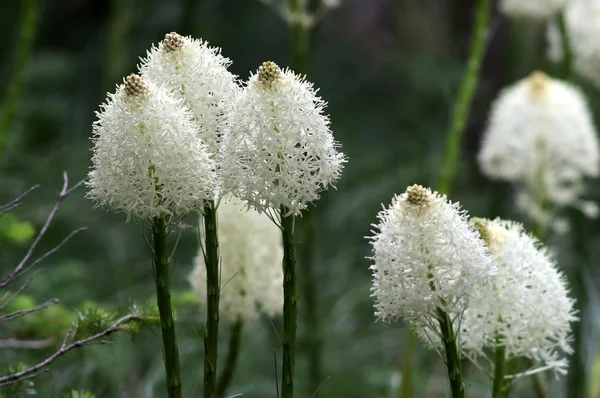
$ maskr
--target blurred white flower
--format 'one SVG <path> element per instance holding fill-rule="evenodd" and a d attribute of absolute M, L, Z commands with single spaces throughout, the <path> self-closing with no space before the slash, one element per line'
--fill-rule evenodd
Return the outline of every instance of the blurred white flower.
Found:
<path fill-rule="evenodd" d="M 500 5 L 500 11 L 505 14 L 514 17 L 536 18 L 534 19 L 548 18 L 554 15 L 569 3 L 570 0 L 501 0 Z"/>
<path fill-rule="evenodd" d="M 342 5 L 342 0 L 321 0 L 321 3 L 325 8 L 330 9 L 336 8 Z"/>
<path fill-rule="evenodd" d="M 108 98 L 97 114 L 97 120 L 93 125 L 93 169 L 89 174 L 87 197 L 96 201 L 98 205 L 127 214 L 128 219 L 132 216 L 146 219 L 163 215 L 177 217 L 202 207 L 203 200 L 211 196 L 215 183 L 214 164 L 209 155 L 206 147 L 198 137 L 198 131 L 190 113 L 181 101 L 173 98 L 162 88 L 144 80 L 136 75 L 129 75 L 114 94 L 108 94 Z"/>
<path fill-rule="evenodd" d="M 227 195 L 218 207 L 218 234 L 221 263 L 220 274 L 221 283 L 220 300 L 220 315 L 231 321 L 256 319 L 261 312 L 273 316 L 279 314 L 283 308 L 283 281 L 282 264 L 283 252 L 281 232 L 266 214 L 261 214 L 252 209 L 248 210 L 245 203 L 234 197 Z M 206 268 L 202 249 L 196 257 L 194 269 L 188 278 L 202 306 L 206 307 Z"/>
<path fill-rule="evenodd" d="M 285 207 L 292 213 L 298 214 L 311 202 L 319 198 L 319 193 L 337 180 L 346 161 L 344 155 L 336 150 L 337 146 L 329 127 L 329 119 L 323 112 L 326 103 L 317 96 L 311 84 L 288 70 L 281 70 L 273 62 L 265 62 L 256 74 L 251 76 L 244 90 L 234 101 L 224 138 L 223 153 L 223 178 L 225 187 L 260 211 Z"/>
<path fill-rule="evenodd" d="M 518 185 L 518 204 L 530 217 L 546 226 L 552 219 L 547 204 L 558 207 L 569 205 L 584 210 L 590 210 L 590 205 L 580 199 L 585 189 L 584 178 L 598 176 L 600 157 L 596 133 L 586 101 L 578 89 L 564 82 L 552 79 L 539 72 L 534 72 L 531 76 L 518 82 L 504 90 L 495 101 L 478 159 L 483 172 L 490 177 L 509 181 Z M 589 216 L 594 214 L 589 211 L 585 211 Z"/>
<path fill-rule="evenodd" d="M 200 137 L 208 146 L 212 154 L 219 154 L 220 140 L 225 124 L 225 116 L 231 101 L 236 93 L 240 88 L 235 80 L 235 76 L 226 69 L 232 62 L 220 54 L 220 48 L 209 47 L 207 43 L 190 37 L 183 37 L 173 31 L 165 35 L 165 39 L 149 51 L 146 58 L 141 61 L 140 70 L 141 76 L 157 85 L 164 85 L 169 89 L 174 97 L 182 99 L 192 112 L 196 123 L 199 128 Z"/>
<path fill-rule="evenodd" d="M 600 87 L 600 43 L 597 39 L 600 35 L 600 0 L 574 0 L 569 1 L 564 11 L 564 19 L 568 38 L 573 56 L 573 67 L 575 72 L 588 80 L 597 87 Z M 557 62 L 561 61 L 563 57 L 562 41 L 557 23 L 553 22 L 548 25 L 547 35 L 548 41 L 548 56 L 552 61 Z"/>
<path fill-rule="evenodd" d="M 378 214 L 379 222 L 372 238 L 373 253 L 371 269 L 373 273 L 372 295 L 375 300 L 376 317 L 387 322 L 401 317 L 409 321 L 424 337 L 438 335 L 437 307 L 445 310 L 452 320 L 456 320 L 468 306 L 478 285 L 486 283 L 487 279 L 494 271 L 483 241 L 479 238 L 479 234 L 468 221 L 466 212 L 461 210 L 458 203 L 452 204 L 445 197 L 415 184 L 408 188 L 405 193 L 394 197 L 391 206 Z"/>
<path fill-rule="evenodd" d="M 561 357 L 561 352 L 570 353 L 571 328 L 570 323 L 577 320 L 574 308 L 574 300 L 568 297 L 568 291 L 566 279 L 544 247 L 523 229 L 522 225 L 513 222 L 500 220 L 473 219 L 474 223 L 479 230 L 487 245 L 498 273 L 491 277 L 492 285 L 483 285 L 480 299 L 473 301 L 466 311 L 462 322 L 460 335 L 463 349 L 478 355 L 486 355 L 484 347 L 493 348 L 500 344 L 505 347 L 507 357 L 527 357 L 540 362 L 539 367 L 547 366 L 560 373 L 567 373 L 567 360 Z"/>

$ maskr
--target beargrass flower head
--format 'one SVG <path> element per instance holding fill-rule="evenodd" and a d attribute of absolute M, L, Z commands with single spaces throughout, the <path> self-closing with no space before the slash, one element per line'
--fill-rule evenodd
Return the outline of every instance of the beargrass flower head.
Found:
<path fill-rule="evenodd" d="M 312 85 L 288 69 L 282 70 L 272 62 L 265 62 L 249 80 L 242 93 L 234 100 L 223 145 L 223 178 L 225 186 L 260 211 L 284 207 L 291 213 L 298 214 L 312 202 L 319 198 L 319 193 L 339 179 L 346 159 L 337 149 L 338 145 L 331 132 L 328 117 L 324 114 L 325 102 L 317 96 Z"/>
<path fill-rule="evenodd" d="M 597 39 L 600 34 L 600 0 L 571 0 L 564 9 L 564 21 L 572 55 L 573 68 L 575 72 L 597 87 L 600 87 L 600 43 Z M 557 23 L 550 23 L 547 30 L 548 56 L 553 62 L 561 62 L 564 55 L 561 34 Z"/>
<path fill-rule="evenodd" d="M 214 164 L 209 155 L 206 147 L 198 137 L 198 131 L 190 113 L 181 101 L 169 96 L 168 92 L 133 74 L 125 78 L 114 94 L 110 94 L 101 108 L 93 125 L 93 165 L 87 185 L 90 189 L 86 197 L 96 201 L 98 205 L 119 212 L 126 212 L 128 219 L 133 216 L 142 219 L 162 216 L 175 217 L 184 215 L 193 210 L 201 208 L 203 200 L 211 195 L 215 185 Z"/>
<path fill-rule="evenodd" d="M 585 190 L 585 178 L 599 176 L 599 155 L 598 142 L 589 109 L 583 96 L 579 90 L 567 83 L 552 79 L 540 72 L 535 72 L 530 76 L 505 89 L 494 102 L 489 122 L 478 158 L 482 170 L 487 176 L 512 182 L 518 186 L 518 204 L 531 218 L 543 225 L 549 223 L 551 216 L 547 209 L 558 209 L 565 206 L 577 207 L 589 216 L 597 214 L 595 204 L 581 200 Z"/>
<path fill-rule="evenodd" d="M 195 122 L 198 126 L 201 139 L 208 145 L 211 154 L 216 155 L 220 148 L 220 140 L 225 124 L 225 116 L 230 103 L 236 91 L 240 89 L 233 74 L 227 70 L 231 63 L 229 59 L 222 56 L 219 48 L 210 47 L 206 42 L 172 32 L 165 35 L 165 39 L 149 51 L 146 58 L 142 60 L 140 68 L 142 77 L 158 85 L 165 85 L 174 97 L 182 99 L 192 112 Z"/>
<path fill-rule="evenodd" d="M 533 19 L 546 19 L 552 17 L 569 3 L 569 0 L 501 0 L 500 5 L 500 9 L 503 14 L 513 17 L 517 17 Z"/>
<path fill-rule="evenodd" d="M 219 223 L 218 233 L 221 259 L 220 268 L 221 289 L 220 294 L 220 316 L 231 321 L 256 319 L 261 312 L 271 316 L 281 313 L 283 306 L 283 276 L 281 262 L 283 255 L 281 232 L 268 216 L 253 209 L 248 209 L 244 202 L 228 194 L 221 202 L 217 211 Z M 195 266 L 189 279 L 201 305 L 206 308 L 206 268 L 202 249 L 201 248 L 195 260 Z"/>
<path fill-rule="evenodd" d="M 460 317 L 474 297 L 473 293 L 477 286 L 485 283 L 494 270 L 484 244 L 478 233 L 468 221 L 466 212 L 460 209 L 459 204 L 449 202 L 446 197 L 421 186 L 413 185 L 402 194 L 393 198 L 391 206 L 378 214 L 379 222 L 375 227 L 374 236 L 368 238 L 372 241 L 373 251 L 371 270 L 373 274 L 372 296 L 375 300 L 375 316 L 387 322 L 402 317 L 411 323 L 424 338 L 438 333 L 437 310 L 442 309 L 454 320 Z"/>
<path fill-rule="evenodd" d="M 466 311 L 461 326 L 462 347 L 476 356 L 484 355 L 484 348 L 494 348 L 498 345 L 505 347 L 506 357 L 527 357 L 537 362 L 541 368 L 552 369 L 561 373 L 567 373 L 567 360 L 560 354 L 572 352 L 570 345 L 571 322 L 576 321 L 573 299 L 569 298 L 566 278 L 548 252 L 538 241 L 524 230 L 521 224 L 501 220 L 473 219 L 474 223 L 479 230 L 486 243 L 497 271 L 491 278 L 491 284 L 483 285 L 480 298 L 472 302 Z"/>

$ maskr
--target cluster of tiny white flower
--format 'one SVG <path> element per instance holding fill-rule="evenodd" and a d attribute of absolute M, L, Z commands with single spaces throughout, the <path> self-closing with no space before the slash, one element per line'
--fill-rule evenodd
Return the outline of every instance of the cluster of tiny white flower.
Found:
<path fill-rule="evenodd" d="M 325 102 L 317 96 L 311 84 L 288 70 L 281 70 L 273 62 L 265 62 L 250 79 L 243 91 L 233 102 L 223 145 L 223 182 L 226 188 L 260 211 L 284 207 L 292 214 L 298 214 L 311 202 L 319 198 L 319 192 L 325 189 L 339 178 L 345 161 L 344 155 L 336 150 L 337 145 L 331 133 L 328 117 L 323 114 Z"/>
<path fill-rule="evenodd" d="M 600 44 L 597 39 L 600 34 L 600 0 L 578 0 L 576 1 L 569 1 L 564 11 L 564 20 L 567 34 L 573 57 L 573 67 L 576 72 L 596 86 L 600 86 Z M 547 30 L 548 46 L 548 57 L 553 61 L 557 62 L 561 61 L 564 55 L 562 41 L 559 28 L 556 23 L 550 23 Z"/>
<path fill-rule="evenodd" d="M 569 298 L 565 277 L 558 269 L 556 264 L 541 243 L 525 232 L 521 224 L 500 220 L 473 219 L 474 223 L 479 230 L 488 248 L 498 272 L 491 279 L 492 284 L 483 286 L 482 299 L 473 301 L 465 313 L 461 326 L 462 348 L 477 355 L 487 355 L 483 348 L 492 348 L 504 345 L 506 358 L 519 357 L 527 357 L 540 363 L 540 367 L 547 367 L 566 374 L 567 364 L 566 358 L 560 358 L 560 350 L 570 354 L 570 323 L 576 321 L 573 299 Z"/>
<path fill-rule="evenodd" d="M 282 312 L 283 294 L 283 276 L 281 262 L 283 251 L 281 233 L 279 229 L 267 216 L 247 207 L 245 203 L 229 194 L 224 198 L 217 211 L 219 223 L 218 233 L 221 259 L 220 274 L 221 283 L 220 296 L 220 315 L 231 321 L 256 319 L 261 312 L 273 316 Z M 202 306 L 206 306 L 206 270 L 203 253 L 201 249 L 195 261 L 195 266 L 189 279 Z"/>
<path fill-rule="evenodd" d="M 211 197 L 216 181 L 214 170 L 215 164 L 208 154 L 206 147 L 197 137 L 198 131 L 190 113 L 181 101 L 170 96 L 166 90 L 147 81 L 136 75 L 129 75 L 115 93 L 110 95 L 97 114 L 98 119 L 93 126 L 93 158 L 94 170 L 90 171 L 87 184 L 90 188 L 87 197 L 96 201 L 98 205 L 142 219 L 162 216 L 177 217 L 201 208 L 204 199 Z"/>
<path fill-rule="evenodd" d="M 507 180 L 519 186 L 518 204 L 536 221 L 546 226 L 552 217 L 546 208 L 545 202 L 557 207 L 570 206 L 577 207 L 593 218 L 597 212 L 593 202 L 585 202 L 580 199 L 585 189 L 584 181 L 586 177 L 596 177 L 599 173 L 600 151 L 591 115 L 584 98 L 578 89 L 564 82 L 552 79 L 539 72 L 534 72 L 530 77 L 522 80 L 504 90 L 495 101 L 479 155 L 479 162 L 484 173 L 490 177 Z"/>
<path fill-rule="evenodd" d="M 209 47 L 206 42 L 188 37 L 183 37 L 174 32 L 166 35 L 165 40 L 150 50 L 140 66 L 140 72 L 143 77 L 155 83 L 167 86 L 174 97 L 183 99 L 193 114 L 199 129 L 200 137 L 208 146 L 211 153 L 215 155 L 220 151 L 220 138 L 223 133 L 229 103 L 240 88 L 235 80 L 235 76 L 226 69 L 232 62 L 220 54 L 220 49 Z"/>
<path fill-rule="evenodd" d="M 500 11 L 505 14 L 514 17 L 534 18 L 537 19 L 549 18 L 566 6 L 569 0 L 502 0 L 500 3 Z"/>
<path fill-rule="evenodd" d="M 416 185 L 408 188 L 404 194 L 394 197 L 391 206 L 378 214 L 379 224 L 373 226 L 379 231 L 371 238 L 373 247 L 373 280 L 372 295 L 375 299 L 376 317 L 388 322 L 402 316 L 420 331 L 426 330 L 438 335 L 437 308 L 444 309 L 453 320 L 462 314 L 480 284 L 484 284 L 494 271 L 483 241 L 479 238 L 479 234 L 468 221 L 466 213 L 456 204 L 451 204 L 446 197 Z"/>

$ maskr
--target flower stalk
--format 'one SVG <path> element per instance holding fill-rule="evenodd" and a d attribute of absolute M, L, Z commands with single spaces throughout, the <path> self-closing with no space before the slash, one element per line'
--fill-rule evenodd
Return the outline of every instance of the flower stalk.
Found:
<path fill-rule="evenodd" d="M 219 317 L 219 296 L 220 292 L 219 279 L 219 247 L 217 231 L 217 221 L 216 208 L 214 200 L 206 200 L 203 211 L 205 238 L 205 257 L 207 292 L 207 309 L 205 330 L 204 337 L 204 347 L 205 351 L 204 362 L 204 397 L 209 398 L 217 398 L 217 369 L 218 347 Z"/>
<path fill-rule="evenodd" d="M 231 382 L 236 367 L 239 354 L 244 323 L 243 319 L 238 319 L 232 327 L 229 341 L 227 358 L 220 374 L 218 378 L 217 389 L 217 396 L 220 398 L 225 398 L 226 391 Z"/>
<path fill-rule="evenodd" d="M 168 229 L 167 222 L 164 216 L 159 216 L 154 218 L 152 222 L 153 248 L 153 270 L 156 287 L 157 303 L 159 311 L 163 342 L 164 358 L 168 395 L 169 398 L 182 398 L 182 393 L 179 357 L 175 331 L 171 301 L 169 267 L 169 259 L 167 251 L 167 241 Z"/>
<path fill-rule="evenodd" d="M 510 393 L 511 381 L 510 379 L 506 379 L 507 373 L 506 347 L 500 343 L 500 339 L 498 337 L 496 340 L 498 344 L 495 351 L 494 373 L 492 398 L 508 398 Z"/>
<path fill-rule="evenodd" d="M 297 319 L 297 289 L 296 264 L 296 255 L 294 243 L 294 215 L 285 216 L 288 211 L 283 205 L 280 209 L 284 253 L 283 264 L 283 274 L 284 300 L 283 321 L 284 325 L 283 336 L 283 352 L 282 373 L 281 398 L 293 398 L 295 363 L 296 339 Z"/>
<path fill-rule="evenodd" d="M 453 329 L 453 325 L 449 315 L 446 311 L 438 307 L 437 310 L 438 321 L 440 325 L 440 331 L 444 348 L 445 358 L 452 395 L 452 398 L 465 398 L 465 388 L 463 380 L 461 364 L 459 352 L 457 344 L 457 339 Z"/>
<path fill-rule="evenodd" d="M 440 180 L 438 191 L 443 194 L 448 194 L 451 189 L 458 163 L 459 154 L 462 140 L 465 131 L 472 102 L 479 78 L 479 73 L 485 52 L 489 27 L 491 11 L 491 0 L 478 0 L 476 12 L 476 24 L 474 30 L 470 54 L 466 70 L 458 96 L 456 100 L 450 129 L 442 168 L 440 172 Z"/>

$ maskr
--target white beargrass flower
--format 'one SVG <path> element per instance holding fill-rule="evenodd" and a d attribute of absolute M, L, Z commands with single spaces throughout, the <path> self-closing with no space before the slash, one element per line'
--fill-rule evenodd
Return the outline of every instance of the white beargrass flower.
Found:
<path fill-rule="evenodd" d="M 220 315 L 230 321 L 256 319 L 261 312 L 273 317 L 283 311 L 283 275 L 281 261 L 283 254 L 281 231 L 269 218 L 266 214 L 261 214 L 253 209 L 247 209 L 246 203 L 228 194 L 220 204 L 217 211 L 219 223 L 218 233 L 220 254 L 220 278 L 221 282 L 220 299 Z M 195 266 L 189 278 L 201 306 L 206 307 L 207 292 L 206 279 L 206 268 L 202 249 L 201 248 L 195 260 Z"/>
<path fill-rule="evenodd" d="M 546 225 L 551 221 L 547 203 L 554 207 L 575 206 L 591 217 L 595 214 L 595 204 L 580 199 L 585 189 L 584 178 L 598 176 L 600 155 L 596 133 L 586 101 L 578 89 L 564 82 L 550 78 L 540 72 L 534 72 L 531 76 L 518 82 L 503 91 L 493 105 L 489 122 L 478 158 L 482 171 L 491 178 L 505 180 L 518 185 L 517 205 L 537 222 Z"/>
<path fill-rule="evenodd" d="M 116 212 L 126 212 L 128 219 L 133 216 L 142 219 L 162 216 L 177 217 L 201 208 L 204 199 L 210 197 L 215 186 L 214 164 L 209 155 L 206 147 L 198 137 L 198 132 L 191 115 L 180 100 L 172 98 L 164 89 L 144 80 L 137 75 L 129 75 L 101 107 L 93 126 L 93 168 L 89 175 L 87 197 L 96 201 L 99 206 L 107 207 Z"/>
<path fill-rule="evenodd" d="M 574 308 L 575 301 L 569 297 L 566 278 L 541 243 L 525 231 L 520 223 L 500 220 L 474 219 L 474 223 L 479 230 L 486 243 L 498 272 L 491 278 L 491 285 L 482 285 L 481 298 L 472 302 L 466 311 L 461 326 L 462 348 L 476 356 L 485 355 L 484 348 L 505 347 L 506 358 L 525 357 L 535 360 L 540 368 L 551 369 L 561 373 L 567 373 L 567 359 L 561 357 L 561 352 L 570 353 L 571 328 L 570 323 L 577 320 Z"/>
<path fill-rule="evenodd" d="M 568 4 L 570 0 L 501 0 L 500 5 L 500 11 L 506 15 L 513 17 L 520 17 L 536 19 L 543 19 L 551 17 Z"/>
<path fill-rule="evenodd" d="M 391 206 L 378 214 L 379 221 L 372 237 L 373 257 L 374 264 L 370 268 L 373 274 L 372 296 L 375 300 L 376 317 L 386 322 L 402 317 L 413 325 L 422 337 L 427 338 L 440 334 L 438 322 L 438 308 L 444 310 L 454 322 L 460 317 L 474 297 L 473 293 L 494 271 L 484 244 L 478 233 L 468 221 L 466 212 L 461 210 L 458 203 L 451 203 L 443 196 L 417 185 L 407 188 L 406 193 L 393 197 Z M 434 345 L 440 342 L 429 341 Z"/>
<path fill-rule="evenodd" d="M 260 211 L 285 207 L 290 213 L 299 214 L 309 203 L 318 199 L 320 193 L 339 178 L 346 159 L 343 154 L 335 150 L 338 146 L 331 133 L 328 117 L 323 114 L 325 102 L 317 96 L 312 85 L 289 70 L 281 70 L 273 62 L 264 62 L 256 74 L 251 76 L 243 92 L 234 100 L 223 145 L 223 182 L 226 187 Z"/>
<path fill-rule="evenodd" d="M 220 54 L 220 48 L 209 47 L 207 43 L 190 37 L 185 37 L 173 32 L 165 35 L 165 39 L 149 51 L 146 58 L 141 61 L 140 72 L 142 77 L 158 85 L 163 85 L 170 89 L 174 97 L 183 99 L 194 115 L 194 121 L 198 124 L 200 137 L 208 146 L 211 153 L 215 155 L 219 153 L 221 136 L 225 125 L 225 117 L 229 104 L 236 92 L 240 89 L 233 74 L 226 69 L 232 62 Z"/>
<path fill-rule="evenodd" d="M 573 56 L 573 69 L 581 76 L 596 86 L 600 88 L 600 43 L 597 39 L 600 35 L 600 0 L 573 0 L 569 2 L 564 11 L 564 19 L 566 31 Z M 562 41 L 557 23 L 552 23 L 548 25 L 547 33 L 548 45 L 548 57 L 555 62 L 560 62 L 563 57 Z"/>

